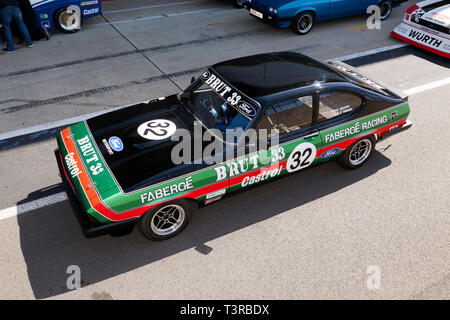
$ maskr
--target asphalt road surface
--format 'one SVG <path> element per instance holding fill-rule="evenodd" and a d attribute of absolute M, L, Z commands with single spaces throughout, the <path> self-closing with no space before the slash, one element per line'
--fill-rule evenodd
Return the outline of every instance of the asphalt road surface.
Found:
<path fill-rule="evenodd" d="M 450 299 L 450 202 L 448 194 L 450 178 L 447 162 L 450 155 L 446 142 L 450 140 L 448 110 L 450 98 L 450 61 L 402 44 L 388 35 L 399 22 L 406 8 L 417 1 L 409 1 L 396 9 L 380 30 L 365 30 L 365 15 L 317 24 L 308 35 L 300 37 L 287 30 L 276 29 L 249 16 L 247 10 L 237 10 L 228 3 L 213 0 L 173 1 L 116 0 L 103 3 L 104 16 L 87 20 L 80 32 L 69 36 L 55 32 L 50 41 L 39 41 L 33 49 L 18 48 L 14 55 L 0 55 L 0 142 L 0 173 L 0 299 L 324 299 Z M 30 135 L 29 127 L 47 128 L 56 122 L 178 92 L 206 66 L 220 61 L 251 54 L 283 50 L 295 50 L 322 60 L 340 57 L 373 78 L 408 92 L 413 128 L 379 144 L 373 158 L 363 167 L 354 171 L 343 170 L 333 161 L 256 187 L 201 209 L 181 235 L 164 242 L 149 242 L 135 230 L 128 236 L 85 239 L 67 202 L 60 198 L 62 190 L 53 153 L 56 143 L 47 129 L 45 139 L 38 139 L 43 131 Z M 76 265 L 81 269 L 82 288 L 75 290 L 67 288 L 68 266 Z M 373 285 L 374 270 L 380 281 Z M 26 139 L 16 137 L 27 132 Z"/>

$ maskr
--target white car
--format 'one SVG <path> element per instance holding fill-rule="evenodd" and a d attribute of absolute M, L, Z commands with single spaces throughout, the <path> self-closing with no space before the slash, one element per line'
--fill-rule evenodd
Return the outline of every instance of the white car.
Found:
<path fill-rule="evenodd" d="M 395 37 L 401 40 L 444 57 L 450 58 L 450 0 L 426 0 L 413 5 L 407 10 L 401 24 L 394 29 L 391 34 Z"/>

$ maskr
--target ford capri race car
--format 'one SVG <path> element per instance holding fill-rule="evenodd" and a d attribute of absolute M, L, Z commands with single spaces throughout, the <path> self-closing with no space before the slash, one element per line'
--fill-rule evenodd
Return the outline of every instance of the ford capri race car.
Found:
<path fill-rule="evenodd" d="M 376 5 L 380 8 L 380 19 L 385 20 L 390 16 L 393 7 L 408 0 L 244 0 L 244 7 L 250 10 L 251 15 L 268 23 L 281 28 L 287 28 L 290 26 L 293 31 L 299 35 L 303 35 L 307 33 L 312 29 L 314 22 L 318 22 L 352 16 L 366 14 L 369 6 Z"/>
<path fill-rule="evenodd" d="M 84 19 L 90 18 L 101 14 L 102 12 L 101 0 L 88 0 L 84 1 L 78 0 L 30 0 L 32 7 L 36 14 L 40 26 L 44 27 L 48 30 L 53 30 L 55 26 L 63 32 L 68 33 L 74 33 L 80 30 Z"/>
<path fill-rule="evenodd" d="M 206 70 L 182 93 L 141 103 L 98 116 L 63 129 L 57 136 L 58 148 L 55 152 L 67 191 L 87 237 L 130 231 L 136 223 L 144 236 L 150 239 L 159 240 L 174 236 L 186 227 L 194 210 L 199 206 L 206 205 L 236 191 L 334 159 L 347 169 L 359 168 L 370 159 L 377 142 L 407 129 L 411 126 L 408 116 L 410 112 L 407 98 L 384 85 L 370 80 L 351 67 L 341 62 L 322 63 L 299 53 L 282 52 L 240 58 L 216 64 Z M 173 137 L 181 131 L 186 133 L 189 148 L 199 143 L 195 137 L 208 137 L 200 140 L 200 153 L 191 157 L 194 161 L 175 162 L 173 155 L 180 142 Z M 265 141 L 267 147 L 254 149 L 245 134 L 250 132 L 272 132 L 258 137 L 256 141 Z M 214 153 L 218 161 L 210 162 L 204 156 L 213 140 L 221 146 Z M 220 134 L 228 131 L 240 133 L 231 140 L 220 140 Z M 244 153 L 236 157 L 221 157 L 227 153 L 243 146 Z"/>
<path fill-rule="evenodd" d="M 450 58 L 450 0 L 426 0 L 413 5 L 407 10 L 401 24 L 394 29 L 391 34 L 395 37 L 406 42 L 444 57 Z"/>

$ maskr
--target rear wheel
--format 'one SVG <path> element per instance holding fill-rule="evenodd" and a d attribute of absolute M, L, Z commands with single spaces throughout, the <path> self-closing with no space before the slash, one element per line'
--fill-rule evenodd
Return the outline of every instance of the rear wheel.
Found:
<path fill-rule="evenodd" d="M 387 19 L 390 16 L 392 12 L 392 2 L 389 0 L 384 0 L 379 4 L 380 12 L 380 19 L 383 20 Z"/>
<path fill-rule="evenodd" d="M 139 220 L 138 224 L 138 228 L 145 237 L 151 240 L 164 240 L 174 236 L 181 232 L 186 227 L 190 221 L 194 207 L 193 203 L 187 200 L 182 199 L 180 200 L 176 200 L 162 204 L 153 208 L 142 216 Z"/>
<path fill-rule="evenodd" d="M 293 20 L 291 24 L 291 28 L 296 34 L 303 35 L 308 33 L 312 28 L 314 23 L 315 17 L 313 13 L 311 12 L 304 12 L 299 14 L 293 19 Z"/>
<path fill-rule="evenodd" d="M 375 149 L 375 144 L 376 142 L 374 136 L 367 136 L 355 142 L 345 150 L 345 151 L 337 160 L 340 165 L 345 168 L 350 170 L 358 168 L 364 165 L 371 157 Z"/>
<path fill-rule="evenodd" d="M 80 30 L 82 25 L 82 21 L 81 12 L 78 10 L 66 8 L 62 8 L 57 10 L 54 17 L 54 22 L 61 31 L 65 33 L 74 33 Z"/>
<path fill-rule="evenodd" d="M 244 0 L 232 0 L 232 4 L 237 8 L 242 8 L 243 6 Z"/>

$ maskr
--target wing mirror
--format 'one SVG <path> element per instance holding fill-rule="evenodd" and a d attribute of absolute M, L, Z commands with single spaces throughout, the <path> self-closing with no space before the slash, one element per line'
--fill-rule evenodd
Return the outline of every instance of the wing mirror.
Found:
<path fill-rule="evenodd" d="M 191 80 L 191 84 L 195 82 L 196 78 L 195 80 L 195 77 L 192 77 Z"/>

